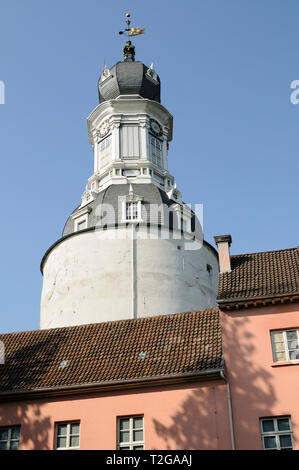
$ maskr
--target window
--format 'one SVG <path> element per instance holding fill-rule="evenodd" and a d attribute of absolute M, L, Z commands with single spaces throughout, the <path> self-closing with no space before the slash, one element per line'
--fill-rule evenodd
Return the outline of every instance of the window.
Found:
<path fill-rule="evenodd" d="M 274 360 L 275 362 L 299 360 L 299 330 L 293 329 L 288 330 L 272 331 L 271 334 L 273 352 Z"/>
<path fill-rule="evenodd" d="M 80 423 L 76 422 L 70 423 L 60 423 L 56 425 L 56 442 L 55 449 L 79 449 L 80 441 Z"/>
<path fill-rule="evenodd" d="M 118 450 L 144 450 L 144 429 L 143 416 L 136 416 L 134 417 L 127 417 L 118 419 Z"/>
<path fill-rule="evenodd" d="M 162 142 L 159 140 L 153 137 L 150 137 L 151 146 L 151 150 L 152 162 L 159 167 L 162 167 Z"/>
<path fill-rule="evenodd" d="M 132 220 L 136 220 L 140 219 L 139 214 L 139 202 L 127 202 L 126 205 L 126 219 L 127 221 Z"/>
<path fill-rule="evenodd" d="M 77 226 L 77 231 L 83 230 L 83 229 L 87 228 L 86 220 L 82 220 L 84 221 L 80 221 Z"/>
<path fill-rule="evenodd" d="M 293 450 L 293 437 L 292 432 L 291 421 L 290 417 L 279 417 L 275 418 L 266 418 L 260 420 L 261 426 L 261 431 L 263 446 L 264 450 Z"/>
<path fill-rule="evenodd" d="M 112 140 L 110 135 L 98 143 L 99 157 L 98 164 L 102 169 L 108 165 L 110 161 L 111 153 L 111 148 Z"/>
<path fill-rule="evenodd" d="M 20 433 L 21 427 L 19 426 L 16 426 L 12 427 L 4 427 L 0 428 L 0 450 L 17 450 L 19 449 L 20 437 Z"/>
<path fill-rule="evenodd" d="M 111 137 L 107 137 L 107 138 L 102 140 L 102 141 L 99 142 L 99 148 L 101 152 L 103 151 L 111 145 Z"/>

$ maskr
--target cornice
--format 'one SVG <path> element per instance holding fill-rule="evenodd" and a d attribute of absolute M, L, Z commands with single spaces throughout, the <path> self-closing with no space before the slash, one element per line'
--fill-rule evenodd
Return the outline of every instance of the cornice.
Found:
<path fill-rule="evenodd" d="M 15 390 L 0 392 L 0 402 L 17 401 L 22 400 L 52 397 L 72 396 L 76 395 L 107 392 L 121 391 L 150 388 L 150 387 L 165 386 L 195 382 L 200 382 L 208 380 L 218 380 L 222 378 L 223 367 L 216 369 L 206 370 L 190 373 L 185 373 L 163 376 L 149 377 L 145 377 L 130 379 L 123 379 L 123 380 L 81 384 L 65 385 L 53 387 L 38 388 L 31 390 Z"/>
<path fill-rule="evenodd" d="M 116 115 L 136 114 L 140 120 L 143 115 L 153 114 L 153 116 L 162 120 L 163 126 L 167 126 L 169 130 L 167 136 L 168 141 L 172 140 L 173 117 L 164 106 L 157 102 L 152 100 L 141 98 L 138 99 L 134 98 L 129 99 L 118 99 L 106 101 L 98 105 L 90 114 L 87 118 L 87 122 L 89 142 L 93 145 L 93 129 L 98 125 L 99 121 L 111 115 L 111 119 Z"/>

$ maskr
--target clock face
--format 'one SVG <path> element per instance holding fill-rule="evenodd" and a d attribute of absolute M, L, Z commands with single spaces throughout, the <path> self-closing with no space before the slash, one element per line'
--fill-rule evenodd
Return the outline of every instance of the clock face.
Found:
<path fill-rule="evenodd" d="M 162 128 L 158 122 L 154 120 L 151 120 L 150 125 L 150 127 L 153 133 L 159 136 L 163 135 L 162 134 Z"/>
<path fill-rule="evenodd" d="M 106 121 L 100 126 L 99 133 L 101 137 L 103 137 L 109 132 L 110 128 L 109 122 L 107 121 Z"/>

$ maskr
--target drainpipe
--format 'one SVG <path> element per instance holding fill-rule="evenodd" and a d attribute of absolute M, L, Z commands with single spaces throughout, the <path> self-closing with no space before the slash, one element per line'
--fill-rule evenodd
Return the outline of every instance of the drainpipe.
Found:
<path fill-rule="evenodd" d="M 226 383 L 227 387 L 228 408 L 229 413 L 230 429 L 231 438 L 232 446 L 232 450 L 236 450 L 235 447 L 234 427 L 233 425 L 232 406 L 232 401 L 231 396 L 230 385 L 228 380 L 223 370 L 221 372 L 220 370 L 220 375 Z"/>
<path fill-rule="evenodd" d="M 131 232 L 132 238 L 132 318 L 137 318 L 137 261 L 136 257 L 137 253 L 136 244 L 136 234 L 135 232 L 136 228 L 134 223 L 131 224 L 132 230 L 132 234 Z"/>

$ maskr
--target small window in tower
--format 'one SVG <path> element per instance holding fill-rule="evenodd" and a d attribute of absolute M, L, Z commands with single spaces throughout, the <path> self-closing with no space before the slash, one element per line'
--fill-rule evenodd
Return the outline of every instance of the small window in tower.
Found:
<path fill-rule="evenodd" d="M 151 136 L 150 138 L 151 144 L 151 152 L 152 162 L 157 166 L 161 168 L 162 166 L 162 142 L 154 137 Z"/>
<path fill-rule="evenodd" d="M 86 219 L 79 222 L 78 223 L 77 227 L 77 231 L 83 230 L 87 228 L 87 225 L 86 220 Z"/>
<path fill-rule="evenodd" d="M 111 154 L 111 145 L 112 139 L 111 141 L 111 136 L 106 137 L 106 138 L 99 142 L 98 146 L 99 152 L 99 165 L 102 169 L 108 165 L 110 160 Z"/>
<path fill-rule="evenodd" d="M 138 215 L 138 202 L 127 202 L 126 205 L 126 220 L 136 220 L 139 218 Z"/>
<path fill-rule="evenodd" d="M 100 141 L 99 145 L 100 151 L 103 151 L 104 150 L 111 145 L 111 138 L 110 136 L 106 138 L 101 141 Z"/>

